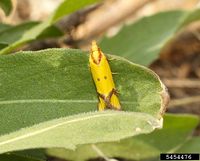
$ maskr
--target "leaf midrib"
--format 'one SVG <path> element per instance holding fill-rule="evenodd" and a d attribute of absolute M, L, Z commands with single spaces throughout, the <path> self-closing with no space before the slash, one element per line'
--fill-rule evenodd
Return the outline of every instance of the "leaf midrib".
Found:
<path fill-rule="evenodd" d="M 25 99 L 23 100 L 12 100 L 0 101 L 0 104 L 18 104 L 23 103 L 21 104 L 26 103 L 97 103 L 97 101 L 95 100 L 77 100 L 67 99 L 63 100 L 53 99 Z"/>
<path fill-rule="evenodd" d="M 3 145 L 18 141 L 24 139 L 40 134 L 54 129 L 58 127 L 66 125 L 71 123 L 75 123 L 81 121 L 89 120 L 89 119 L 102 117 L 109 116 L 126 114 L 130 114 L 131 113 L 122 112 L 124 113 L 120 112 L 117 112 L 113 113 L 101 113 L 94 115 L 80 118 L 76 118 L 71 120 L 68 120 L 56 123 L 52 125 L 52 124 L 48 126 L 47 124 L 45 127 L 45 128 L 42 126 L 37 128 L 41 128 L 37 130 L 33 130 L 33 132 L 30 132 L 26 134 L 22 135 L 19 134 L 19 136 L 12 138 L 11 139 L 0 142 L 0 146 L 4 146 Z M 32 126 L 31 129 L 35 129 L 33 128 L 41 125 L 43 124 L 37 124 L 39 125 Z M 18 133 L 25 131 L 23 130 L 27 130 L 25 129 L 27 128 L 23 129 L 17 132 L 20 132 Z M 5 136 L 6 137 L 5 140 L 8 136 L 9 138 L 9 134 L 7 134 L 1 137 L 3 137 Z M 52 122 L 51 120 L 50 122 Z M 12 135 L 11 133 L 10 135 Z"/>

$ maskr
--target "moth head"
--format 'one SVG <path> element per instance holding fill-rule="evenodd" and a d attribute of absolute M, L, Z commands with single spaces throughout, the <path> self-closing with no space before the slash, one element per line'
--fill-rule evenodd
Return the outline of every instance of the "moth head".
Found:
<path fill-rule="evenodd" d="M 101 50 L 97 45 L 96 41 L 92 41 L 91 52 L 90 51 L 91 58 L 94 63 L 98 65 L 101 61 L 103 54 L 101 51 Z"/>

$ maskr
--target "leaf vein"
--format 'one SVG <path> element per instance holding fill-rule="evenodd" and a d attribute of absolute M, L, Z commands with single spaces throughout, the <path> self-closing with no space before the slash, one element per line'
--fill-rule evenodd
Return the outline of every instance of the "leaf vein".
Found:
<path fill-rule="evenodd" d="M 75 119 L 71 120 L 67 120 L 63 122 L 58 123 L 54 125 L 49 125 L 49 127 L 43 128 L 33 132 L 31 132 L 27 134 L 15 137 L 5 141 L 0 142 L 0 146 L 4 146 L 3 145 L 18 141 L 24 139 L 37 135 L 38 135 L 45 132 L 49 131 L 56 128 L 60 126 L 66 125 L 70 123 L 73 123 L 86 120 L 93 118 L 97 118 L 99 117 L 106 116 L 119 115 L 119 113 L 108 113 L 106 114 L 100 114 L 92 116 L 90 116 L 82 118 Z M 121 113 L 120 114 L 121 116 Z"/>

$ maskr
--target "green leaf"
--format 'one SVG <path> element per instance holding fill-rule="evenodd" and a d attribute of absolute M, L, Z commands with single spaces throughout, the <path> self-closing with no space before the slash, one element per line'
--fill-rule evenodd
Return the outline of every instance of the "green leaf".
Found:
<path fill-rule="evenodd" d="M 172 152 L 176 152 L 172 149 L 175 149 L 181 145 L 186 141 L 191 134 L 194 129 L 197 125 L 199 121 L 197 117 L 190 115 L 166 115 L 164 118 L 164 124 L 163 129 L 154 131 L 153 133 L 142 135 L 137 136 L 122 140 L 119 142 L 101 143 L 93 145 L 89 144 L 80 146 L 74 151 L 62 149 L 48 149 L 47 152 L 50 156 L 55 156 L 59 158 L 67 159 L 75 161 L 80 161 L 87 160 L 93 158 L 101 157 L 95 149 L 99 150 L 106 156 L 110 158 L 114 158 L 115 157 L 129 159 L 140 160 L 154 157 L 158 157 L 161 153 Z M 198 150 L 192 150 L 188 152 L 195 152 Z M 196 143 L 195 148 L 199 147 Z"/>
<path fill-rule="evenodd" d="M 81 8 L 85 7 L 87 5 L 94 4 L 92 3 L 100 2 L 100 0 L 86 0 L 82 1 L 78 0 L 65 0 L 56 10 L 52 17 L 52 23 L 57 21 L 62 18 L 62 17 L 74 12 L 80 9 Z"/>
<path fill-rule="evenodd" d="M 16 54 L 3 56 L 0 57 L 0 117 L 0 153 L 16 150 L 32 148 L 57 147 L 64 147 L 73 149 L 76 145 L 88 143 L 92 143 L 117 140 L 142 133 L 148 133 L 152 131 L 156 128 L 162 126 L 162 120 L 160 115 L 163 111 L 163 101 L 161 96 L 166 92 L 157 76 L 150 70 L 141 66 L 132 63 L 119 57 L 109 56 L 112 72 L 116 73 L 114 79 L 116 83 L 116 87 L 119 91 L 123 111 L 114 111 L 96 112 L 98 99 L 88 66 L 88 55 L 80 50 L 67 49 L 50 49 L 36 52 L 20 52 Z"/>
<path fill-rule="evenodd" d="M 64 16 L 65 16 L 83 7 L 94 3 L 95 2 L 100 1 L 98 0 L 86 0 L 82 1 L 76 0 L 65 0 L 51 16 L 45 21 L 31 28 L 19 36 L 21 37 L 14 41 L 7 47 L 6 47 L 0 51 L 0 55 L 5 54 L 7 54 L 19 46 L 27 42 L 32 41 L 39 37 L 43 32 L 43 31 L 51 26 L 58 20 Z"/>
<path fill-rule="evenodd" d="M 200 153 L 200 137 L 194 137 L 189 139 L 179 148 L 178 149 L 176 152 L 179 153 Z"/>
<path fill-rule="evenodd" d="M 12 10 L 12 4 L 11 0 L 1 0 L 0 2 L 0 6 L 3 10 L 5 12 L 6 16 L 8 16 Z"/>
<path fill-rule="evenodd" d="M 64 35 L 64 34 L 61 30 L 56 27 L 56 26 L 53 25 L 49 27 L 44 30 L 37 38 L 38 39 L 53 38 L 60 37 Z"/>
<path fill-rule="evenodd" d="M 0 34 L 0 43 L 11 44 L 13 43 L 22 37 L 23 34 L 28 30 L 34 26 L 35 26 L 39 23 L 35 22 L 26 22 L 28 23 L 24 23 L 16 26 L 8 27 L 8 28 L 3 30 Z"/>
<path fill-rule="evenodd" d="M 124 27 L 118 34 L 111 38 L 103 38 L 100 45 L 105 52 L 111 53 L 122 56 L 133 62 L 144 65 L 150 65 L 154 60 L 158 58 L 160 51 L 163 47 L 169 40 L 173 38 L 173 37 L 180 28 L 186 25 L 191 22 L 196 21 L 200 19 L 200 9 L 192 12 L 188 11 L 170 11 L 161 13 L 148 17 L 143 18 L 133 24 L 129 26 Z"/>
<path fill-rule="evenodd" d="M 11 27 L 10 25 L 6 24 L 0 23 L 0 33 L 5 30 Z"/>
<path fill-rule="evenodd" d="M 4 33 L 4 31 L 8 30 L 8 32 L 11 27 L 12 29 L 12 26 L 7 24 L 0 23 L 0 38 Z M 8 46 L 8 45 L 5 41 L 4 43 L 4 39 L 0 40 L 1 41 L 0 44 L 0 50 Z M 8 35 L 12 37 L 12 33 L 11 35 Z"/>
<path fill-rule="evenodd" d="M 0 44 L 10 45 L 10 44 L 14 43 L 23 37 L 22 36 L 22 35 L 35 26 L 39 24 L 38 22 L 28 22 L 15 26 L 10 26 L 6 28 L 3 28 L 2 26 L 2 31 L 0 33 Z M 38 38 L 41 39 L 53 37 L 62 36 L 63 34 L 58 28 L 54 26 L 50 26 L 43 31 Z"/>

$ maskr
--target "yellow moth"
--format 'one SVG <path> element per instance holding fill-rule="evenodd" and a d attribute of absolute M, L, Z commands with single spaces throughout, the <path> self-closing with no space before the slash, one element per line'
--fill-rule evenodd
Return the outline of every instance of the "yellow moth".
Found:
<path fill-rule="evenodd" d="M 93 41 L 89 58 L 89 64 L 93 79 L 96 86 L 97 91 L 99 99 L 98 107 L 99 111 L 102 111 L 106 109 L 111 109 L 120 110 L 121 108 L 119 100 L 117 96 L 117 92 L 115 86 L 112 76 L 111 70 L 108 62 L 107 59 L 101 50 L 97 45 L 95 41 Z"/>

